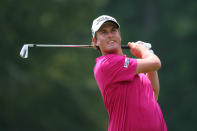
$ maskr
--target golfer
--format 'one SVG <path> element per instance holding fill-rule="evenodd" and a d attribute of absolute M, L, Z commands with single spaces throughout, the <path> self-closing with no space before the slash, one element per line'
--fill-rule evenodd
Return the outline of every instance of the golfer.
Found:
<path fill-rule="evenodd" d="M 150 52 L 148 48 L 144 46 L 145 43 L 140 41 L 136 42 L 128 42 L 130 49 L 131 54 L 137 58 L 130 58 L 123 54 L 121 47 L 121 35 L 119 30 L 120 26 L 118 22 L 112 16 L 102 15 L 94 20 L 92 26 L 92 36 L 93 34 L 92 43 L 96 46 L 98 46 L 100 50 L 102 55 L 96 59 L 96 63 L 94 69 L 94 75 L 102 95 L 104 101 L 105 107 L 107 111 L 109 116 L 108 131 L 167 131 L 167 127 L 160 108 L 157 101 L 159 94 L 159 80 L 157 70 L 161 67 L 161 63 L 159 58 L 154 54 Z"/>

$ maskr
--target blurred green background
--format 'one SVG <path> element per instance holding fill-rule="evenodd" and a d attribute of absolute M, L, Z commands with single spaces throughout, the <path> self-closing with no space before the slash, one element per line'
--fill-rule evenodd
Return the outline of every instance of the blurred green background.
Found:
<path fill-rule="evenodd" d="M 126 0 L 122 1 L 118 0 L 1 0 L 0 3 L 0 108 L 0 131 L 66 131 L 106 131 L 108 124 L 108 116 L 103 103 L 102 98 L 93 75 L 93 69 L 95 62 L 95 58 L 101 54 L 93 49 L 65 48 L 31 48 L 29 51 L 29 59 L 23 59 L 19 57 L 19 53 L 24 43 L 81 44 L 90 44 L 91 40 L 91 26 L 93 19 L 103 14 L 107 14 L 116 18 L 119 22 L 121 26 L 122 42 L 125 44 L 130 41 L 134 42 L 139 40 L 152 43 L 154 52 L 160 57 L 162 63 L 162 67 L 159 73 L 161 87 L 159 99 L 159 103 L 162 109 L 169 131 L 196 131 L 197 114 L 196 110 L 197 102 L 196 72 L 195 68 L 197 64 L 196 60 L 197 54 L 195 50 L 197 49 L 197 0 Z M 130 54 L 126 50 L 125 54 Z"/>

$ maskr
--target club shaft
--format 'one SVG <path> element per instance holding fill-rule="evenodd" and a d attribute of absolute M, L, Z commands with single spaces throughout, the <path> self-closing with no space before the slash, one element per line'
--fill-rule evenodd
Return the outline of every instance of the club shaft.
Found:
<path fill-rule="evenodd" d="M 96 46 L 90 45 L 61 45 L 47 44 L 26 44 L 30 47 L 84 47 L 89 48 L 93 48 Z M 121 48 L 124 49 L 130 49 L 128 45 L 121 45 Z"/>

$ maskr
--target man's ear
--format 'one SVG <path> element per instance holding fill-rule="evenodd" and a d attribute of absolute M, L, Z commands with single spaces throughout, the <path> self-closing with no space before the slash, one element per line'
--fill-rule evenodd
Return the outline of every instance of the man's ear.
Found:
<path fill-rule="evenodd" d="M 92 44 L 93 42 L 94 46 L 98 46 L 97 41 L 97 40 L 94 36 L 92 39 Z"/>

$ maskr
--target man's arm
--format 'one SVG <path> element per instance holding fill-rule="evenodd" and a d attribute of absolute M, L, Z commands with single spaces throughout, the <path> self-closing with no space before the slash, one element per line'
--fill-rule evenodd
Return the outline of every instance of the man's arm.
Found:
<path fill-rule="evenodd" d="M 155 72 L 151 72 L 147 73 L 147 76 L 151 82 L 153 90 L 154 90 L 154 95 L 156 100 L 158 100 L 160 87 L 158 74 L 157 71 L 153 71 Z"/>
<path fill-rule="evenodd" d="M 144 45 L 140 44 L 138 43 L 140 42 L 135 43 L 131 43 L 129 42 L 128 44 L 131 50 L 130 50 L 133 55 L 141 59 L 137 59 L 137 63 L 136 74 L 141 73 L 146 73 L 156 71 L 159 69 L 160 69 L 161 65 L 160 59 L 154 54 L 149 51 Z"/>
<path fill-rule="evenodd" d="M 136 74 L 141 73 L 147 73 L 147 75 L 149 79 L 151 82 L 154 92 L 156 100 L 158 99 L 160 86 L 159 85 L 159 80 L 158 76 L 157 71 L 161 66 L 161 64 L 160 60 L 155 54 L 151 53 L 150 52 L 147 48 L 138 42 L 136 43 L 128 43 L 128 44 L 131 49 L 131 53 L 135 56 L 141 59 L 137 59 L 137 65 Z"/>

